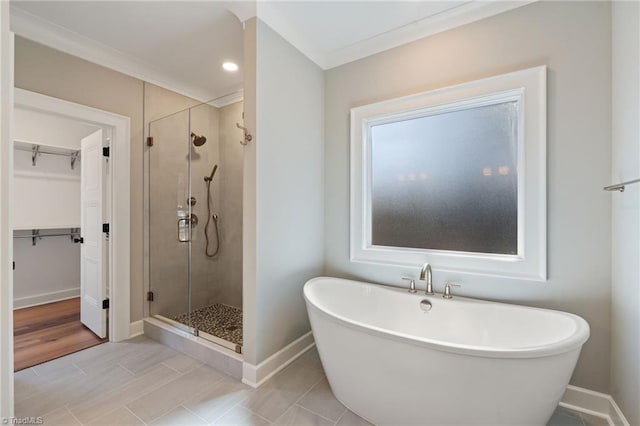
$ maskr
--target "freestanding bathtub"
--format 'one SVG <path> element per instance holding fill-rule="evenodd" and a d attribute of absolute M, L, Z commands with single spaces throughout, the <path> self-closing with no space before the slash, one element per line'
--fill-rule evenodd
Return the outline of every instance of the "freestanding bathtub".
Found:
<path fill-rule="evenodd" d="M 570 313 L 456 297 L 444 300 L 441 295 L 410 294 L 406 290 L 344 279 L 323 277 L 310 280 L 304 285 L 304 295 L 315 340 L 328 380 L 337 399 L 355 413 L 377 425 L 546 425 L 562 396 L 578 359 L 582 346 L 589 336 L 589 327 L 585 320 Z M 420 302 L 427 299 L 432 308 L 426 312 Z"/>

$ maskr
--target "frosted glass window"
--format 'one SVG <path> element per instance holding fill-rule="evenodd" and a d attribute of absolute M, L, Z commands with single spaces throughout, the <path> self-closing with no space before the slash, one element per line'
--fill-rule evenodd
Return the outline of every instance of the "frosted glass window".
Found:
<path fill-rule="evenodd" d="M 350 110 L 350 198 L 349 261 L 402 267 L 404 275 L 411 276 L 427 261 L 437 275 L 446 271 L 543 281 L 547 278 L 546 261 L 546 67 L 541 66 L 355 107 Z"/>
<path fill-rule="evenodd" d="M 414 118 L 370 126 L 371 156 L 371 245 L 380 246 L 509 255 L 516 255 L 518 251 L 518 177 L 517 173 L 518 121 L 518 101 L 510 101 L 471 107 Z"/>

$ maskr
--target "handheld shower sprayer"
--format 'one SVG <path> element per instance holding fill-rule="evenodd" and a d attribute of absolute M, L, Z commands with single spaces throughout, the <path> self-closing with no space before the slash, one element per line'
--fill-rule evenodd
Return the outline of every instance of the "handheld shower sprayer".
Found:
<path fill-rule="evenodd" d="M 213 168 L 211 173 L 209 176 L 205 176 L 204 179 L 205 182 L 210 182 L 212 181 L 215 174 L 217 170 L 218 166 L 216 163 Z"/>
<path fill-rule="evenodd" d="M 207 187 L 207 221 L 205 225 L 204 230 L 206 242 L 206 247 L 205 252 L 208 257 L 212 257 L 216 256 L 219 252 L 220 246 L 220 238 L 218 224 L 218 214 L 211 214 L 211 184 L 218 167 L 217 163 L 213 168 L 210 175 L 203 178 Z M 216 247 L 214 253 L 209 253 L 209 238 L 208 229 L 212 218 L 214 222 L 214 226 L 216 237 Z"/>

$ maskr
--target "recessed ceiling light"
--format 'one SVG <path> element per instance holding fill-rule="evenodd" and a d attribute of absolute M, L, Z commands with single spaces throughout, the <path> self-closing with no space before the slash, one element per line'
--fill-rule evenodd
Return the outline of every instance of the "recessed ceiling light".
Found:
<path fill-rule="evenodd" d="M 224 62 L 222 65 L 223 69 L 227 71 L 232 72 L 237 71 L 239 67 L 238 66 L 236 63 L 230 62 Z"/>

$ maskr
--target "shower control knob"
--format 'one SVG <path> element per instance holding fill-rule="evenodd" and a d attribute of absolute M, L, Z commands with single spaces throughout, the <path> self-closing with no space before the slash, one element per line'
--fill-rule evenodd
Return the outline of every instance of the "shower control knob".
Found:
<path fill-rule="evenodd" d="M 196 205 L 197 201 L 197 199 L 195 197 L 191 196 L 187 201 L 187 203 L 191 206 L 192 206 Z"/>

